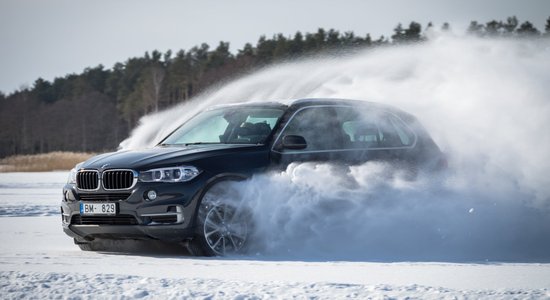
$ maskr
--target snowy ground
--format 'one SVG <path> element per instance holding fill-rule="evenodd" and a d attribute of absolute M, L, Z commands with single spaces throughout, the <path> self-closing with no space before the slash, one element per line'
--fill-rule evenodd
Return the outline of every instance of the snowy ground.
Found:
<path fill-rule="evenodd" d="M 172 249 L 164 251 L 150 249 L 146 252 L 125 254 L 81 252 L 62 231 L 58 214 L 61 186 L 67 177 L 65 172 L 45 173 L 0 173 L 0 299 L 39 298 L 111 298 L 115 299 L 226 298 L 234 299 L 277 298 L 375 298 L 413 298 L 432 299 L 447 298 L 550 299 L 550 263 L 508 263 L 382 262 L 312 261 L 267 257 L 261 255 L 232 258 L 194 258 Z"/>

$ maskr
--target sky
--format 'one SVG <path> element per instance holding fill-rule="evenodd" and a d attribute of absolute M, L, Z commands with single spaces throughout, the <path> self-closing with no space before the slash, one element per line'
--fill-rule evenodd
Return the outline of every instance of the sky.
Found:
<path fill-rule="evenodd" d="M 296 31 L 314 32 L 321 27 L 327 29 L 333 28 L 341 32 L 350 31 L 363 36 L 370 32 L 372 37 L 391 36 L 393 28 L 399 23 L 407 25 L 412 21 L 417 21 L 425 27 L 429 21 L 438 26 L 448 21 L 456 32 L 462 32 L 472 20 L 487 22 L 494 19 L 503 20 L 514 15 L 522 22 L 529 19 L 539 30 L 544 30 L 545 21 L 550 15 L 550 0 L 388 0 L 384 1 L 354 0 L 329 1 L 325 0 L 236 0 L 230 1 L 200 0 L 160 0 L 154 1 L 132 0 L 0 0 L 0 91 L 7 94 L 24 87 L 31 87 L 38 77 L 50 80 L 72 73 L 80 73 L 87 67 L 94 67 L 101 64 L 108 68 L 131 57 L 141 56 L 147 51 L 157 50 L 161 51 L 187 49 L 205 42 L 214 47 L 221 41 L 229 42 L 234 53 L 248 42 L 255 44 L 261 35 L 272 36 L 278 32 L 291 37 Z"/>

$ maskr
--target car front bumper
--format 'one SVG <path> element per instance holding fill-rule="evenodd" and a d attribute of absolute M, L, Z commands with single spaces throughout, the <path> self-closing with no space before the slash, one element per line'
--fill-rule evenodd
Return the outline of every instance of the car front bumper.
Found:
<path fill-rule="evenodd" d="M 192 183 L 140 183 L 131 190 L 125 191 L 107 191 L 103 190 L 91 191 L 80 191 L 74 185 L 68 184 L 64 186 L 61 207 L 63 229 L 66 234 L 81 242 L 90 241 L 96 239 L 153 239 L 172 242 L 183 241 L 193 237 L 197 204 L 201 194 L 204 183 L 199 180 Z M 91 216 L 80 213 L 81 203 L 116 203 L 117 211 L 115 215 L 97 215 Z M 157 194 L 157 199 L 151 201 L 146 199 L 147 192 L 154 189 Z"/>

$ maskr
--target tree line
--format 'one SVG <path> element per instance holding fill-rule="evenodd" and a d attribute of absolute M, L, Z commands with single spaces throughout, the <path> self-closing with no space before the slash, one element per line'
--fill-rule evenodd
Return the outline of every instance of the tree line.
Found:
<path fill-rule="evenodd" d="M 146 53 L 141 57 L 130 58 L 123 63 L 117 63 L 110 69 L 100 65 L 88 68 L 79 74 L 70 74 L 50 81 L 38 78 L 31 87 L 22 88 L 8 95 L 0 92 L 0 157 L 19 154 L 31 154 L 55 151 L 105 151 L 115 149 L 143 115 L 186 101 L 215 83 L 249 73 L 256 69 L 279 61 L 296 59 L 305 56 L 321 54 L 325 55 L 338 54 L 373 47 L 388 46 L 427 40 L 426 33 L 434 27 L 430 22 L 424 30 L 420 23 L 412 22 L 406 27 L 398 23 L 390 37 L 371 38 L 370 34 L 359 36 L 351 32 L 320 29 L 313 33 L 296 32 L 293 36 L 278 34 L 271 37 L 261 36 L 255 44 L 247 43 L 234 54 L 229 51 L 229 43 L 221 41 L 214 49 L 205 43 L 187 50 L 160 52 L 156 50 Z M 546 22 L 544 32 L 539 31 L 531 22 L 520 23 L 515 16 L 503 21 L 494 20 L 483 24 L 473 20 L 467 30 L 471 34 L 487 37 L 550 37 L 550 17 Z M 445 22 L 440 29 L 447 32 L 452 27 Z"/>

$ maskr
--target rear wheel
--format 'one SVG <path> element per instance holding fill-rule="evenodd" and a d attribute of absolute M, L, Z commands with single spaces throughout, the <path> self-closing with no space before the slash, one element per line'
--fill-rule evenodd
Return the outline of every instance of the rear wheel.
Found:
<path fill-rule="evenodd" d="M 251 215 L 250 211 L 240 200 L 238 191 L 234 187 L 234 182 L 224 182 L 215 185 L 207 191 L 202 200 L 198 215 L 197 224 L 197 233 L 195 238 L 189 242 L 188 247 L 189 252 L 194 255 L 213 256 L 222 256 L 236 254 L 244 252 L 248 243 L 251 232 Z"/>
<path fill-rule="evenodd" d="M 91 245 L 89 244 L 91 243 L 83 243 L 81 244 L 77 244 L 79 248 L 83 251 L 95 251 Z"/>
<path fill-rule="evenodd" d="M 97 241 L 80 241 L 76 239 L 74 239 L 74 243 L 83 251 L 104 251 L 108 250 L 106 246 L 102 243 Z"/>

